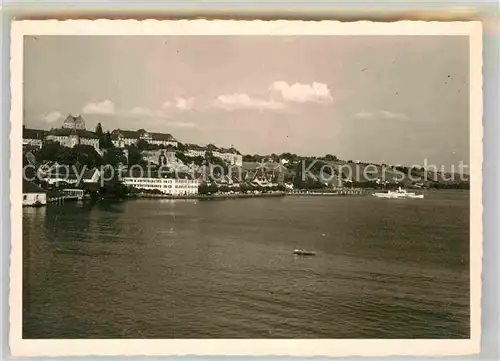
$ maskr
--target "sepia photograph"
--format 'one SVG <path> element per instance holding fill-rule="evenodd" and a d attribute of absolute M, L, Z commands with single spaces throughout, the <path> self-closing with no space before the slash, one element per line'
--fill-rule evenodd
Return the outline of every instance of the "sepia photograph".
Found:
<path fill-rule="evenodd" d="M 189 355 L 202 340 L 262 340 L 268 345 L 287 345 L 292 351 L 304 342 L 373 340 L 387 341 L 408 340 L 429 340 L 435 353 L 478 349 L 480 340 L 482 156 L 481 71 L 481 25 L 476 23 L 377 23 L 182 21 L 147 22 L 89 21 L 27 21 L 14 24 L 12 42 L 12 193 L 13 245 L 11 277 L 12 340 L 46 346 L 45 352 L 55 352 L 50 340 L 64 341 L 69 355 L 73 340 L 124 340 L 120 345 L 149 340 L 192 340 L 193 344 L 179 343 Z M 240 354 L 258 353 L 240 342 Z M 328 355 L 334 346 L 317 346 L 321 355 Z M 363 354 L 355 342 L 349 354 Z M 403 343 L 395 353 L 405 354 Z"/>

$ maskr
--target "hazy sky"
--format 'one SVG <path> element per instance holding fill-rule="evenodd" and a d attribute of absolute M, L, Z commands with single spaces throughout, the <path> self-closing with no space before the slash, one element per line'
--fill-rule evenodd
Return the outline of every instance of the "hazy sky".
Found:
<path fill-rule="evenodd" d="M 288 151 L 306 155 L 334 154 L 344 159 L 391 163 L 422 164 L 425 158 L 435 164 L 448 166 L 469 158 L 469 62 L 467 37 L 437 36 L 267 36 L 175 36 L 120 37 L 116 36 L 41 36 L 25 38 L 24 59 L 24 117 L 26 126 L 47 129 L 58 127 L 69 113 L 82 115 L 88 128 L 93 130 L 99 121 L 105 129 L 140 129 L 171 133 L 182 142 L 211 143 L 221 146 L 233 145 L 244 153 L 280 153 Z"/>

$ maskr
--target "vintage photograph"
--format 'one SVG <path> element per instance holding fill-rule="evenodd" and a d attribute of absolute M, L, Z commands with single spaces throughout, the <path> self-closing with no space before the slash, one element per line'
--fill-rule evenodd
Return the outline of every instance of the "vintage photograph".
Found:
<path fill-rule="evenodd" d="M 470 26 L 465 23 L 456 31 L 433 34 L 429 31 L 394 33 L 311 33 L 256 33 L 179 32 L 122 34 L 57 32 L 23 33 L 19 109 L 17 148 L 19 200 L 20 310 L 20 332 L 23 340 L 76 339 L 435 339 L 471 340 L 480 330 L 472 330 L 473 318 L 479 323 L 480 261 L 481 233 L 472 225 L 480 195 L 481 114 L 472 102 L 474 78 Z"/>

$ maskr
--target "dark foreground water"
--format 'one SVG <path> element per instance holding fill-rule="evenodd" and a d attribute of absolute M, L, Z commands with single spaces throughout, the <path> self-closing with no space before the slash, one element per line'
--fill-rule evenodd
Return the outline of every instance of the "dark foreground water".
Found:
<path fill-rule="evenodd" d="M 468 192 L 430 192 L 424 200 L 387 200 L 364 197 L 292 197 L 213 201 L 136 200 L 117 203 L 71 204 L 23 210 L 24 283 L 23 298 L 23 338 L 467 338 L 469 334 L 469 198 Z M 317 257 L 302 258 L 292 255 L 295 248 L 314 249 Z"/>

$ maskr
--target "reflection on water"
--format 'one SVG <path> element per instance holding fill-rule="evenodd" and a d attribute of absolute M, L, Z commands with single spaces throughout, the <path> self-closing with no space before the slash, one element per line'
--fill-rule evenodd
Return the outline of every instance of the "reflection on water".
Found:
<path fill-rule="evenodd" d="M 45 217 L 47 211 L 47 207 L 41 206 L 43 207 L 23 207 L 23 215 L 30 218 L 31 219 L 40 219 L 44 217 Z"/>
<path fill-rule="evenodd" d="M 469 289 L 468 192 L 434 192 L 423 201 L 388 201 L 369 198 L 293 197 L 205 202 L 186 200 L 143 200 L 56 205 L 23 210 L 24 277 L 23 282 L 23 334 L 25 338 L 400 338 L 463 338 L 469 335 Z M 315 249 L 317 257 L 303 258 L 292 255 L 295 248 Z"/>

